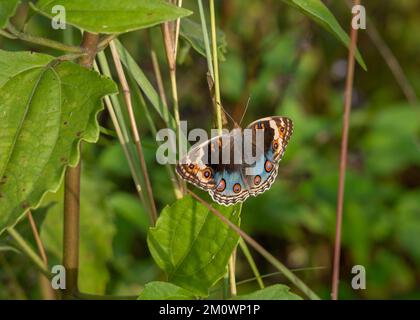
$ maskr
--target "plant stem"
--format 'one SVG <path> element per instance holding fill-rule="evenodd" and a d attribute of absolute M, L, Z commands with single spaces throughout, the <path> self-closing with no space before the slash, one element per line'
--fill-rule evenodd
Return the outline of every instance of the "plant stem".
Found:
<path fill-rule="evenodd" d="M 213 64 L 214 72 L 215 99 L 216 107 L 215 105 L 216 113 L 217 127 L 220 135 L 222 132 L 223 125 L 222 123 L 221 102 L 220 93 L 219 72 L 218 67 L 217 44 L 216 30 L 215 13 L 214 4 L 214 0 L 210 0 L 210 13 L 211 27 L 212 49 Z"/>
<path fill-rule="evenodd" d="M 37 226 L 32 214 L 31 211 L 28 211 L 28 219 L 30 223 L 31 229 L 37 245 L 38 251 L 41 257 L 46 268 L 48 268 L 48 261 L 46 253 L 39 234 Z M 40 288 L 41 286 L 41 291 L 45 299 L 52 300 L 56 298 L 55 293 L 51 286 L 49 279 L 42 274 L 39 276 Z"/>
<path fill-rule="evenodd" d="M 68 45 L 46 38 L 34 36 L 20 31 L 14 26 L 10 22 L 7 27 L 7 29 L 12 35 L 21 40 L 32 43 L 63 51 L 73 53 L 83 53 L 84 51 L 82 47 Z"/>
<path fill-rule="evenodd" d="M 201 24 L 202 28 L 203 38 L 205 46 L 206 55 L 207 59 L 208 69 L 211 76 L 214 80 L 214 73 L 212 61 L 209 41 L 207 27 L 204 11 L 203 7 L 202 0 L 198 0 L 199 11 L 200 15 Z"/>
<path fill-rule="evenodd" d="M 80 186 L 81 162 L 80 160 L 75 168 L 68 167 L 65 176 L 64 205 L 63 237 L 63 265 L 66 271 L 66 283 L 65 296 L 71 295 L 72 293 L 77 291 L 79 256 L 79 246 L 80 202 Z"/>
<path fill-rule="evenodd" d="M 127 80 L 125 76 L 122 64 L 115 44 L 112 40 L 110 43 L 110 47 L 114 62 L 117 72 L 123 91 L 126 105 L 129 116 L 133 138 L 139 158 L 140 163 L 144 178 L 146 186 L 147 192 L 150 208 L 150 216 L 152 225 L 155 225 L 157 218 L 157 212 L 154 200 L 153 193 L 143 152 L 140 135 L 137 128 L 137 124 L 134 113 L 131 100 L 131 95 Z"/>
<path fill-rule="evenodd" d="M 229 279 L 230 291 L 231 297 L 235 297 L 237 295 L 236 280 L 235 274 L 236 256 L 236 248 L 235 248 L 232 253 L 229 259 L 228 267 L 229 271 Z"/>
<path fill-rule="evenodd" d="M 264 284 L 261 276 L 259 271 L 251 254 L 246 244 L 242 238 L 240 238 L 239 243 L 239 245 L 251 268 L 260 287 L 262 289 L 264 288 Z"/>
<path fill-rule="evenodd" d="M 34 264 L 47 278 L 51 278 L 51 275 L 47 268 L 42 260 L 31 247 L 26 241 L 13 227 L 10 227 L 6 229 L 9 234 L 15 241 L 19 247 L 25 254 Z"/>
<path fill-rule="evenodd" d="M 129 166 L 130 171 L 133 179 L 136 190 L 142 203 L 145 204 L 145 198 L 143 188 L 141 184 L 141 179 L 137 171 L 137 167 L 136 167 L 132 149 L 131 148 L 131 142 L 126 123 L 125 122 L 119 102 L 118 97 L 117 99 L 114 95 L 110 97 L 106 96 L 104 100 L 115 129 L 118 138 L 120 143 Z M 100 67 L 103 74 L 111 78 L 112 78 L 111 72 L 104 52 L 99 52 L 97 56 Z M 97 68 L 96 63 L 94 68 Z"/>
<path fill-rule="evenodd" d="M 80 187 L 81 165 L 81 159 L 75 168 L 68 167 L 65 176 L 64 205 L 63 245 L 63 262 L 66 272 L 66 287 L 64 294 L 64 298 L 70 298 L 72 294 L 78 290 L 79 246 L 80 206 Z M 86 68 L 91 68 L 96 54 L 99 35 L 86 32 L 84 32 L 81 46 L 87 54 L 79 59 L 78 63 Z"/>
<path fill-rule="evenodd" d="M 0 35 L 7 38 L 12 39 L 16 39 L 18 38 L 5 30 L 1 30 L 0 28 Z"/>
<path fill-rule="evenodd" d="M 333 276 L 332 274 L 332 291 L 331 296 L 333 300 L 338 300 L 338 295 L 339 273 L 340 268 L 341 236 L 344 195 L 345 180 L 347 161 L 348 138 L 349 130 L 349 123 L 352 99 L 352 93 L 355 61 L 354 57 L 357 39 L 357 29 L 351 28 L 351 36 L 350 34 L 351 41 L 348 56 L 347 74 L 344 98 L 344 107 L 343 122 L 341 146 L 340 159 L 339 180 L 337 201 L 336 222 L 335 242 L 334 247 Z M 360 0 L 354 0 L 353 5 L 360 5 Z"/>
<path fill-rule="evenodd" d="M 202 199 L 189 189 L 188 192 L 193 197 L 204 205 L 216 216 L 224 223 L 241 237 L 252 247 L 258 252 L 270 263 L 276 268 L 283 273 L 283 275 L 304 293 L 308 297 L 313 300 L 319 300 L 320 298 L 303 282 L 295 275 L 284 265 L 265 249 L 255 240 L 228 219 L 221 213 L 204 200 Z"/>
<path fill-rule="evenodd" d="M 111 41 L 117 38 L 119 34 L 111 34 L 106 36 L 102 39 L 101 39 L 98 45 L 98 52 L 101 51 L 102 51 L 108 46 Z"/>
<path fill-rule="evenodd" d="M 169 122 L 168 104 L 167 100 L 163 83 L 163 81 L 159 64 L 156 52 L 155 51 L 151 45 L 150 53 L 151 55 L 152 63 L 156 81 L 157 83 L 159 95 L 161 100 L 163 104 L 163 117 L 165 121 L 165 122 Z"/>

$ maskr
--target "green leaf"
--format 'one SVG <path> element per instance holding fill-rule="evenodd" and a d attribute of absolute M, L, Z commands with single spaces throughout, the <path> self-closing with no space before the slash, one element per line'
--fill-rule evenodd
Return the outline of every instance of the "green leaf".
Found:
<path fill-rule="evenodd" d="M 53 17 L 52 8 L 57 5 L 65 6 L 66 22 L 79 28 L 85 30 L 95 33 L 122 33 L 139 29 L 146 28 L 168 21 L 174 20 L 191 14 L 191 11 L 170 4 L 166 1 L 162 0 L 105 0 L 97 1 L 75 0 L 67 0 L 64 2 L 61 0 L 39 0 L 36 4 L 35 10 L 51 18 Z"/>
<path fill-rule="evenodd" d="M 169 281 L 201 296 L 207 296 L 209 288 L 213 285 L 225 274 L 228 260 L 239 239 L 238 235 L 216 217 L 202 204 L 194 200 L 189 196 L 187 196 L 164 208 L 154 228 L 150 228 L 147 241 L 151 253 L 158 266 L 167 273 Z M 240 222 L 239 210 L 237 206 L 229 207 L 215 205 L 214 207 L 236 224 Z"/>
<path fill-rule="evenodd" d="M 98 180 L 86 175 L 82 175 L 81 185 L 80 216 L 80 255 L 79 286 L 81 291 L 86 292 L 100 294 L 105 293 L 106 286 L 110 278 L 107 264 L 111 262 L 113 257 L 112 242 L 116 232 L 114 224 L 114 213 L 111 209 L 107 201 L 111 193 L 109 185 L 106 181 Z M 63 185 L 56 194 L 51 194 L 46 198 L 44 202 L 52 201 L 58 204 L 49 209 L 41 230 L 41 239 L 49 253 L 58 261 L 62 261 L 62 243 L 63 235 L 62 231 L 63 219 Z"/>
<path fill-rule="evenodd" d="M 20 2 L 20 0 L 0 0 L 0 29 L 4 28 L 7 24 L 10 17 L 11 17 L 15 14 L 17 7 Z"/>
<path fill-rule="evenodd" d="M 284 2 L 293 7 L 298 9 L 301 12 L 312 19 L 321 26 L 332 34 L 349 49 L 350 43 L 350 39 L 347 33 L 343 29 L 329 9 L 319 0 L 283 0 Z M 363 69 L 367 70 L 366 65 L 358 49 L 356 48 L 355 58 Z"/>
<path fill-rule="evenodd" d="M 194 294 L 180 287 L 168 282 L 154 281 L 145 285 L 144 289 L 139 296 L 137 300 L 191 300 L 195 298 Z"/>
<path fill-rule="evenodd" d="M 289 291 L 291 289 L 284 285 L 280 284 L 276 284 L 254 292 L 244 295 L 236 296 L 233 300 L 302 300 L 301 297 Z"/>
<path fill-rule="evenodd" d="M 99 132 L 96 116 L 102 108 L 101 97 L 117 91 L 115 84 L 110 80 L 71 62 L 57 62 L 50 56 L 25 52 L 8 52 L 0 50 L 0 220 L 0 234 L 9 226 L 15 224 L 24 212 L 31 208 L 36 208 L 46 191 L 56 191 L 60 183 L 66 166 L 75 166 L 79 160 L 78 144 L 82 141 L 97 142 Z"/>
<path fill-rule="evenodd" d="M 200 24 L 190 19 L 184 18 L 180 24 L 180 36 L 186 40 L 198 53 L 205 57 L 206 57 L 205 46 L 202 29 Z M 227 44 L 225 34 L 219 29 L 217 29 L 217 42 L 218 54 L 219 60 L 224 61 L 225 59 L 224 54 L 227 50 Z"/>

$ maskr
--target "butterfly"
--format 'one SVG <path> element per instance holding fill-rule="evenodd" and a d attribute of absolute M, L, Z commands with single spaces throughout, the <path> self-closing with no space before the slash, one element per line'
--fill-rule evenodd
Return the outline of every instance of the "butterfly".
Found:
<path fill-rule="evenodd" d="M 251 129 L 246 131 L 251 133 L 252 147 L 247 150 L 243 144 L 241 149 L 234 146 L 246 141 L 243 130 L 217 136 L 192 148 L 176 166 L 176 171 L 180 177 L 199 188 L 208 191 L 213 200 L 220 204 L 228 206 L 244 201 L 250 196 L 257 196 L 270 188 L 278 174 L 278 166 L 286 147 L 293 132 L 293 121 L 286 117 L 274 116 L 260 119 L 249 124 L 245 129 Z M 252 160 L 239 162 L 234 160 L 234 152 L 239 149 L 243 160 Z M 263 143 L 257 144 L 257 140 Z"/>

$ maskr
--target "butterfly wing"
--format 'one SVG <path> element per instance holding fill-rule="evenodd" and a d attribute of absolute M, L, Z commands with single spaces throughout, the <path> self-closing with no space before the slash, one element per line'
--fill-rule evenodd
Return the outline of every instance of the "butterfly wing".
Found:
<path fill-rule="evenodd" d="M 192 149 L 176 168 L 177 173 L 187 181 L 204 190 L 209 192 L 214 201 L 224 205 L 231 205 L 245 200 L 251 195 L 255 196 L 269 189 L 277 175 L 278 164 L 283 155 L 293 130 L 293 123 L 288 117 L 268 117 L 253 122 L 247 128 L 252 130 L 255 137 L 257 130 L 263 130 L 264 142 L 262 146 L 253 145 L 254 151 L 259 148 L 258 157 L 253 164 L 234 164 L 235 139 L 233 134 L 217 136 Z M 224 161 L 223 155 L 229 154 L 228 161 Z M 251 166 L 252 174 L 248 173 Z"/>
<path fill-rule="evenodd" d="M 256 160 L 251 173 L 248 166 L 243 168 L 243 175 L 251 195 L 255 196 L 265 191 L 270 188 L 276 177 L 278 172 L 278 164 L 282 157 L 286 147 L 293 132 L 293 124 L 292 120 L 286 117 L 280 117 L 276 116 L 261 119 L 251 123 L 247 128 L 253 130 L 253 135 L 255 135 L 258 130 L 263 130 L 264 142 L 263 146 L 256 145 L 253 147 L 261 152 L 255 153 L 260 156 Z"/>
<path fill-rule="evenodd" d="M 176 171 L 180 177 L 184 179 L 188 182 L 206 191 L 207 191 L 216 187 L 216 183 L 214 179 L 214 172 L 209 163 L 209 150 L 211 150 L 213 143 L 212 139 L 192 148 L 176 167 Z"/>
<path fill-rule="evenodd" d="M 231 205 L 244 200 L 250 195 L 246 183 L 242 175 L 242 165 L 237 165 L 233 164 L 234 137 L 227 133 L 226 135 L 218 136 L 192 149 L 181 163 L 177 165 L 176 170 L 179 175 L 187 181 L 204 190 L 208 191 L 214 201 L 220 204 L 227 205 Z M 222 156 L 227 154 L 230 155 L 226 161 Z"/>
<path fill-rule="evenodd" d="M 249 197 L 249 193 L 246 182 L 242 174 L 243 163 L 236 164 L 234 163 L 235 155 L 235 143 L 238 143 L 236 139 L 237 135 L 243 135 L 239 130 L 238 132 L 229 134 L 215 140 L 215 148 L 212 149 L 213 154 L 217 152 L 219 153 L 213 157 L 219 160 L 212 163 L 212 168 L 215 174 L 216 187 L 209 192 L 214 201 L 224 205 L 232 205 L 238 202 L 242 202 Z M 223 159 L 223 155 L 229 155 L 228 159 Z"/>

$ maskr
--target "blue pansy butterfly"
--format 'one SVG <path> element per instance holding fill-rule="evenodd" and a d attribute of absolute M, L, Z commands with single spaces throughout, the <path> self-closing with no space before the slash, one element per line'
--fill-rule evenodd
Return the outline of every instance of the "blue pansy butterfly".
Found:
<path fill-rule="evenodd" d="M 256 196 L 270 188 L 278 173 L 278 166 L 293 131 L 293 121 L 286 117 L 275 116 L 259 119 L 246 127 L 255 142 L 257 135 L 263 138 L 263 144 L 260 148 L 256 143 L 252 143 L 253 162 L 235 163 L 233 155 L 237 141 L 245 141 L 246 139 L 238 140 L 235 133 L 224 134 L 213 138 L 191 149 L 177 166 L 176 171 L 183 179 L 208 192 L 216 203 L 228 206 L 246 200 L 250 195 Z M 232 155 L 226 162 L 221 156 L 227 153 Z M 240 150 L 244 159 L 248 157 L 243 146 Z M 243 135 L 243 131 L 239 129 L 239 135 Z M 255 152 L 259 147 L 261 152 Z"/>

